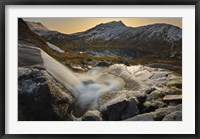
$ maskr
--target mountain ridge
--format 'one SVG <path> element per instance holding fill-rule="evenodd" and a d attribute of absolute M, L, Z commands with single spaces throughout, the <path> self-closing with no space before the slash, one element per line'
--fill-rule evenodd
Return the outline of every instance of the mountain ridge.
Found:
<path fill-rule="evenodd" d="M 137 27 L 129 27 L 125 25 L 122 21 L 111 21 L 113 22 L 103 23 L 99 24 L 85 31 L 80 32 L 71 34 L 67 34 L 61 33 L 57 31 L 45 30 L 38 28 L 32 29 L 34 32 L 47 39 L 48 40 L 53 40 L 57 39 L 57 42 L 61 42 L 61 45 L 65 46 L 69 45 L 68 41 L 69 42 L 77 46 L 79 41 L 84 45 L 88 45 L 88 43 L 92 45 L 96 44 L 102 41 L 112 43 L 117 43 L 127 45 L 132 45 L 132 47 L 138 47 L 142 45 L 143 44 L 137 43 L 141 40 L 146 41 L 152 43 L 150 42 L 156 41 L 162 43 L 166 43 L 170 45 L 176 46 L 176 43 L 182 41 L 182 29 L 176 26 L 169 24 L 161 23 L 148 25 Z M 152 45 L 155 44 L 154 42 Z M 138 46 L 136 45 L 141 44 Z"/>
<path fill-rule="evenodd" d="M 160 56 L 164 54 L 166 58 L 167 57 L 176 54 L 176 57 L 180 58 L 182 49 L 182 29 L 176 26 L 170 24 L 162 23 L 153 24 L 137 27 L 131 27 L 127 26 L 121 21 L 111 21 L 111 22 L 99 24 L 85 31 L 75 33 L 71 34 L 67 34 L 61 33 L 57 31 L 46 30 L 37 28 L 31 30 L 48 41 L 52 43 L 65 49 L 79 51 L 101 51 L 108 50 L 115 53 L 116 51 L 125 49 L 127 51 L 125 53 L 129 53 L 132 55 L 137 55 L 138 51 L 143 51 L 148 53 L 150 52 Z"/>

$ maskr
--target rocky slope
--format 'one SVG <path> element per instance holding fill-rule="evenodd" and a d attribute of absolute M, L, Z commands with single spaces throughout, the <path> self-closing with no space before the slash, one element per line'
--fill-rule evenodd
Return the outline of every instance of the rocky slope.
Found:
<path fill-rule="evenodd" d="M 122 91 L 112 92 L 108 92 L 101 96 L 99 100 L 99 110 L 102 114 L 104 119 L 109 120 L 169 120 L 181 120 L 181 116 L 182 106 L 180 105 L 182 102 L 182 86 L 181 77 L 175 76 L 168 71 L 164 70 L 151 68 L 143 66 L 132 66 L 118 65 L 114 65 L 109 67 L 107 72 L 118 77 L 121 77 L 125 82 L 125 86 Z"/>
<path fill-rule="evenodd" d="M 169 121 L 177 121 L 182 120 L 182 89 L 181 77 L 175 76 L 171 72 L 164 70 L 151 68 L 143 66 L 128 66 L 122 65 L 113 65 L 104 71 L 105 74 L 110 74 L 121 78 L 126 83 L 123 89 L 119 91 L 111 91 L 103 93 L 98 99 L 98 107 L 89 107 L 90 102 L 86 110 L 76 109 L 79 107 L 74 107 L 78 101 L 68 89 L 60 84 L 47 72 L 43 69 L 35 67 L 22 67 L 18 69 L 19 103 L 19 120 L 70 120 L 97 121 L 101 120 L 112 121 L 126 120 L 131 121 Z M 77 110 L 83 112 L 78 116 L 73 112 Z"/>

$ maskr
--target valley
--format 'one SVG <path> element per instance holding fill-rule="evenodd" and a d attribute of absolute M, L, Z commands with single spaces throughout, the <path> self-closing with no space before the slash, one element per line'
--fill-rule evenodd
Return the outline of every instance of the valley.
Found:
<path fill-rule="evenodd" d="M 182 121 L 182 30 L 175 26 L 167 24 L 155 24 L 135 28 L 127 26 L 120 21 L 116 21 L 100 24 L 83 32 L 71 34 L 64 34 L 57 31 L 50 30 L 40 23 L 29 22 L 19 18 L 18 23 L 19 30 L 18 35 L 18 91 L 19 99 L 18 116 L 20 121 L 117 121 L 177 121 Z"/>

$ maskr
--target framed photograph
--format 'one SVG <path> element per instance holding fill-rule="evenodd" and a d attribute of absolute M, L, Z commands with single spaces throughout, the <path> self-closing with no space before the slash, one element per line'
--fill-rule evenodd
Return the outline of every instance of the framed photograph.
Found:
<path fill-rule="evenodd" d="M 94 1 L 88 0 L 60 1 L 46 0 L 38 1 L 13 0 L 9 1 L 1 1 L 1 45 L 0 49 L 1 55 L 1 82 L 0 86 L 1 90 L 0 124 L 1 138 L 31 138 L 35 137 L 46 138 L 141 138 L 184 138 L 199 138 L 199 89 L 198 85 L 199 73 L 199 63 L 200 4 L 199 0 L 161 1 L 150 0 L 114 1 Z"/>

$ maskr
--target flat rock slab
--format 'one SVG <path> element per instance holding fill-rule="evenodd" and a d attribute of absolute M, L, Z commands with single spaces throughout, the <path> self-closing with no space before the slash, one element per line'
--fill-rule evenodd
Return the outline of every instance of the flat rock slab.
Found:
<path fill-rule="evenodd" d="M 163 119 L 163 121 L 182 121 L 182 112 L 181 111 L 178 111 L 174 112 L 165 116 Z"/>
<path fill-rule="evenodd" d="M 144 114 L 138 115 L 131 118 L 124 120 L 127 121 L 154 121 L 152 115 L 150 113 L 146 113 Z"/>
<path fill-rule="evenodd" d="M 162 99 L 165 101 L 181 101 L 182 99 L 182 95 L 167 95 Z"/>
<path fill-rule="evenodd" d="M 177 111 L 182 111 L 182 104 L 175 106 L 171 106 L 163 108 L 161 108 L 154 111 L 156 112 L 151 112 L 151 116 L 152 115 L 154 120 L 157 121 L 161 121 L 165 116 Z"/>

